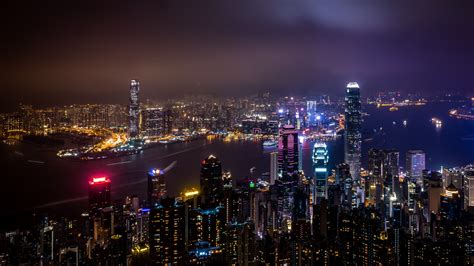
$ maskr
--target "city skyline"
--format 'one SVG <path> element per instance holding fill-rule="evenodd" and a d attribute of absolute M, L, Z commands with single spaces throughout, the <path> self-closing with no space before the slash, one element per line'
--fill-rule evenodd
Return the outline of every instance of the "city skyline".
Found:
<path fill-rule="evenodd" d="M 99 3 L 95 1 L 68 2 L 53 0 L 47 3 L 8 2 L 0 13 L 7 39 L 1 45 L 7 53 L 1 62 L 0 87 L 4 96 L 0 101 L 0 167 L 3 179 L 0 194 L 0 265 L 365 265 L 408 266 L 423 265 L 474 265 L 474 96 L 469 77 L 474 64 L 473 1 L 424 0 L 415 2 L 343 1 L 209 1 L 199 2 L 172 1 Z"/>
<path fill-rule="evenodd" d="M 155 3 L 100 5 L 92 1 L 84 1 L 76 7 L 62 2 L 52 3 L 46 8 L 38 4 L 7 3 L 2 14 L 6 52 L 2 63 L 1 91 L 10 91 L 9 100 L 1 99 L 0 110 L 12 110 L 17 102 L 42 106 L 60 103 L 71 104 L 73 98 L 83 103 L 126 103 L 123 80 L 137 78 L 143 81 L 143 99 L 158 99 L 175 96 L 185 93 L 210 93 L 220 95 L 238 95 L 269 91 L 275 94 L 284 95 L 291 91 L 300 94 L 340 94 L 338 87 L 351 80 L 358 80 L 368 96 L 380 90 L 397 90 L 430 94 L 440 91 L 458 91 L 465 94 L 472 91 L 469 70 L 474 64 L 470 31 L 474 21 L 467 11 L 473 9 L 471 1 L 459 1 L 454 5 L 440 1 L 420 1 L 415 4 L 402 1 L 395 3 L 375 3 L 371 1 L 352 3 L 297 1 L 290 7 L 283 1 L 274 1 L 272 5 L 245 1 L 237 5 L 219 1 L 208 1 L 200 6 L 179 1 Z"/>

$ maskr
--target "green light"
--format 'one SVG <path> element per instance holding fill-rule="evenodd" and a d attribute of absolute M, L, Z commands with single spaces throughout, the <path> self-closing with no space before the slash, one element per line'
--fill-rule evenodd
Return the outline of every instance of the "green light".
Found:
<path fill-rule="evenodd" d="M 249 184 L 250 189 L 251 188 L 255 188 L 255 184 L 252 180 Z"/>

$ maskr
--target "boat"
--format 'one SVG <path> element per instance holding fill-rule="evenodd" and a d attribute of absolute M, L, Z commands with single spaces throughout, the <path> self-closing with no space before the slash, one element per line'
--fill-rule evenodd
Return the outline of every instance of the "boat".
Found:
<path fill-rule="evenodd" d="M 272 140 L 267 140 L 263 142 L 263 146 L 266 147 L 276 147 L 278 143 L 276 141 Z"/>
<path fill-rule="evenodd" d="M 398 107 L 393 106 L 389 108 L 389 111 L 398 111 L 399 110 Z"/>
<path fill-rule="evenodd" d="M 436 127 L 436 128 L 440 128 L 442 125 L 442 121 L 440 119 L 436 118 L 432 118 L 431 121 Z"/>

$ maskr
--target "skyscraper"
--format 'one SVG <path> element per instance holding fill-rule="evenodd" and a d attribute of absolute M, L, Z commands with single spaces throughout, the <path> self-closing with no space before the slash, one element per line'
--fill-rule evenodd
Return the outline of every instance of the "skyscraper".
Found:
<path fill-rule="evenodd" d="M 465 167 L 464 172 L 464 207 L 466 210 L 471 209 L 474 207 L 474 165 L 469 165 Z"/>
<path fill-rule="evenodd" d="M 399 152 L 396 150 L 386 150 L 385 153 L 384 173 L 385 176 L 391 175 L 393 179 L 394 178 L 398 178 L 399 174 Z"/>
<path fill-rule="evenodd" d="M 130 90 L 129 111 L 129 134 L 131 138 L 133 138 L 137 136 L 139 132 L 139 98 L 138 100 L 140 86 L 139 88 L 139 80 L 134 79 L 130 81 Z"/>
<path fill-rule="evenodd" d="M 338 184 L 341 186 L 343 194 L 342 197 L 342 204 L 343 206 L 348 208 L 352 207 L 353 197 L 353 180 L 350 173 L 350 169 L 349 165 L 345 163 L 342 163 L 336 166 L 336 184 Z"/>
<path fill-rule="evenodd" d="M 298 132 L 292 125 L 286 125 L 280 130 L 280 134 L 278 144 L 278 168 L 280 177 L 284 177 L 292 174 L 298 170 L 299 166 L 299 146 Z"/>
<path fill-rule="evenodd" d="M 185 229 L 185 209 L 183 204 L 173 198 L 163 198 L 157 206 L 153 207 L 150 212 L 149 238 L 150 244 L 150 255 L 154 265 L 161 265 L 176 264 L 180 265 L 184 264 L 185 246 L 185 239 L 184 235 Z"/>
<path fill-rule="evenodd" d="M 150 137 L 155 137 L 164 134 L 163 125 L 163 111 L 159 108 L 147 108 L 143 110 L 142 111 L 142 126 L 141 131 L 145 136 Z"/>
<path fill-rule="evenodd" d="M 111 203 L 110 184 L 111 182 L 109 178 L 105 177 L 94 177 L 89 180 L 89 206 L 90 210 L 100 209 L 110 205 Z"/>
<path fill-rule="evenodd" d="M 406 168 L 407 174 L 410 178 L 418 180 L 422 178 L 422 173 L 424 169 L 425 171 L 425 154 L 423 151 L 419 150 L 411 150 L 406 153 Z"/>
<path fill-rule="evenodd" d="M 270 185 L 274 185 L 278 175 L 278 152 L 271 152 L 270 155 Z"/>
<path fill-rule="evenodd" d="M 315 143 L 313 151 L 313 170 L 314 168 L 313 192 L 315 203 L 320 203 L 322 199 L 327 199 L 327 188 L 328 170 L 327 166 L 329 157 L 328 154 L 327 145 L 324 143 Z"/>
<path fill-rule="evenodd" d="M 349 82 L 346 89 L 345 106 L 345 132 L 344 136 L 345 140 L 345 161 L 350 167 L 351 175 L 355 182 L 359 180 L 361 164 L 361 142 L 362 136 L 361 129 L 362 125 L 361 102 L 359 85 L 355 82 Z"/>
<path fill-rule="evenodd" d="M 223 190 L 223 180 L 221 163 L 215 155 L 210 155 L 205 159 L 201 163 L 201 169 L 200 184 L 201 188 L 202 202 L 207 206 L 214 206 L 219 203 L 220 203 Z"/>
<path fill-rule="evenodd" d="M 148 203 L 152 206 L 153 206 L 158 203 L 160 199 L 166 197 L 167 192 L 166 191 L 166 184 L 165 175 L 164 171 L 163 171 L 159 169 L 152 169 L 147 173 L 148 183 L 147 189 Z"/>

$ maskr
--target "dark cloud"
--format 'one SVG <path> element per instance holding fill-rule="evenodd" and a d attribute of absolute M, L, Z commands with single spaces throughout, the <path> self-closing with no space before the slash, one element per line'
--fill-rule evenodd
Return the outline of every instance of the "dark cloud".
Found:
<path fill-rule="evenodd" d="M 1 12 L 2 43 L 0 90 L 12 92 L 1 99 L 2 109 L 15 105 L 20 101 L 36 104 L 46 104 L 80 102 L 126 102 L 128 79 L 137 77 L 142 80 L 144 97 L 157 98 L 188 92 L 218 93 L 222 95 L 268 90 L 278 93 L 337 93 L 348 80 L 357 80 L 369 94 L 381 88 L 428 92 L 433 90 L 454 89 L 466 92 L 473 92 L 468 80 L 474 66 L 473 17 L 471 13 L 474 7 L 473 1 L 302 1 L 274 0 L 269 1 L 154 1 L 150 2 L 84 1 L 33 1 L 29 3 L 17 1 L 7 2 Z"/>

